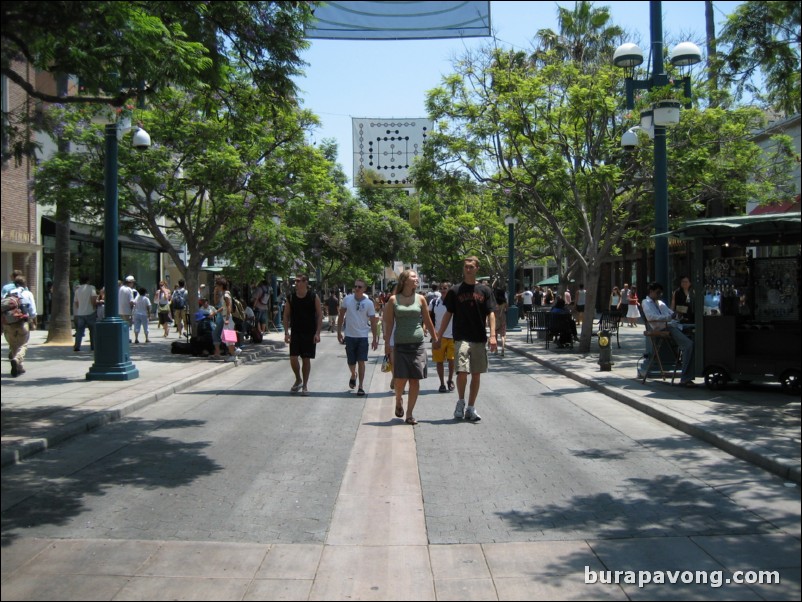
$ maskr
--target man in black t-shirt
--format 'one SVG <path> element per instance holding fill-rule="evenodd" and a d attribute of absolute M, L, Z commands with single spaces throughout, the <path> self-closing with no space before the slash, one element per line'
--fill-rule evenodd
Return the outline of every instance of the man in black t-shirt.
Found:
<path fill-rule="evenodd" d="M 475 410 L 475 403 L 479 392 L 481 373 L 487 372 L 488 362 L 486 345 L 489 341 L 491 351 L 495 351 L 497 345 L 495 318 L 496 303 L 492 290 L 488 286 L 478 283 L 476 279 L 479 262 L 477 257 L 471 256 L 464 259 L 463 264 L 464 281 L 450 288 L 445 297 L 444 304 L 447 310 L 438 331 L 438 341 L 441 339 L 453 315 L 453 334 L 457 364 L 457 390 L 459 398 L 454 413 L 455 418 L 477 422 L 482 419 Z M 466 408 L 465 391 L 469 372 L 471 380 L 468 403 Z M 489 323 L 490 333 L 489 340 L 486 329 L 485 322 Z"/>

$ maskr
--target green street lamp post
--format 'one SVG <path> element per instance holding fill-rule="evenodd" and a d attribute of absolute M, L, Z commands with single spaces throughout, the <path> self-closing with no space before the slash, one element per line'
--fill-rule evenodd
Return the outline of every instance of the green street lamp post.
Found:
<path fill-rule="evenodd" d="M 654 148 L 653 155 L 654 159 L 655 239 L 655 280 L 662 283 L 666 290 L 670 289 L 668 264 L 668 240 L 665 235 L 668 231 L 668 195 L 667 172 L 666 127 L 677 123 L 679 119 L 679 103 L 674 102 L 669 108 L 674 109 L 668 118 L 664 118 L 662 109 L 655 104 L 651 111 L 653 130 Z M 626 102 L 628 110 L 634 109 L 634 90 L 638 89 L 650 91 L 655 88 L 673 85 L 665 72 L 663 54 L 662 2 L 655 0 L 650 2 L 650 23 L 652 66 L 651 77 L 644 80 L 634 80 L 634 69 L 643 62 L 643 53 L 637 45 L 630 43 L 621 45 L 615 52 L 613 59 L 614 65 L 627 70 L 626 83 Z M 701 61 L 701 53 L 698 47 L 690 42 L 683 42 L 675 47 L 670 56 L 671 63 L 680 68 L 689 67 Z M 686 76 L 682 78 L 683 94 L 686 98 L 690 98 L 690 77 Z M 621 139 L 624 148 L 634 148 Z M 632 135 L 634 128 L 623 136 Z"/>
<path fill-rule="evenodd" d="M 122 130 L 117 122 L 105 126 L 105 176 L 104 259 L 105 317 L 97 322 L 93 342 L 95 347 L 93 364 L 86 375 L 86 380 L 124 381 L 138 378 L 139 372 L 130 359 L 129 324 L 119 317 L 118 305 L 119 293 L 118 279 L 119 263 L 118 147 L 118 137 Z M 144 149 L 150 146 L 150 137 L 143 129 L 138 128 L 134 135 L 133 143 L 136 148 Z"/>
<path fill-rule="evenodd" d="M 519 321 L 518 308 L 515 302 L 515 268 L 514 245 L 514 226 L 518 223 L 518 219 L 509 215 L 505 219 L 505 223 L 508 227 L 508 295 L 507 293 L 508 305 L 507 314 L 506 318 L 508 331 L 515 331 L 520 330 Z"/>
<path fill-rule="evenodd" d="M 282 311 L 283 307 L 279 305 L 279 284 L 277 276 L 274 269 L 271 276 L 272 306 L 276 315 L 268 317 L 268 320 L 273 319 L 274 325 L 277 332 L 283 332 L 283 328 Z M 281 218 L 278 214 L 274 214 L 271 219 L 277 230 L 281 227 Z"/>

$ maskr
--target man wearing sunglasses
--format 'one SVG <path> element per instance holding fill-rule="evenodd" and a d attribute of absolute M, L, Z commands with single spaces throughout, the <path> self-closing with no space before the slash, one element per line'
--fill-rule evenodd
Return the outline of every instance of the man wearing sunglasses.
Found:
<path fill-rule="evenodd" d="M 292 369 L 295 376 L 295 382 L 291 389 L 293 393 L 300 391 L 303 396 L 309 395 L 308 382 L 311 369 L 311 359 L 315 359 L 316 351 L 316 344 L 320 342 L 323 312 L 319 297 L 309 289 L 307 275 L 300 274 L 295 277 L 295 290 L 284 307 L 283 322 L 285 333 L 285 341 L 290 347 L 290 360 Z"/>
<path fill-rule="evenodd" d="M 350 372 L 349 389 L 353 389 L 357 384 L 357 366 L 358 368 L 358 389 L 357 393 L 360 397 L 365 395 L 364 387 L 365 363 L 368 358 L 368 336 L 372 333 L 371 349 L 376 350 L 378 346 L 377 329 L 378 320 L 373 302 L 365 293 L 366 286 L 363 280 L 357 279 L 354 284 L 354 293 L 345 297 L 339 311 L 337 330 L 338 341 L 345 344 L 347 361 Z M 345 319 L 345 337 L 341 330 Z"/>

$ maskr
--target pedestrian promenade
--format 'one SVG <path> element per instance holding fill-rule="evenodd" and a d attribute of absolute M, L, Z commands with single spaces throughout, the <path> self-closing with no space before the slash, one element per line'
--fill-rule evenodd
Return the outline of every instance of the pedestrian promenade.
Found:
<path fill-rule="evenodd" d="M 593 340 L 590 353 L 585 355 L 569 349 L 546 348 L 543 340 L 527 343 L 525 325 L 521 320 L 522 330 L 508 333 L 508 350 L 526 357 L 707 442 L 727 452 L 797 484 L 802 480 L 802 461 L 800 450 L 800 399 L 781 392 L 779 384 L 732 385 L 722 391 L 711 391 L 704 387 L 702 378 L 697 378 L 698 388 L 686 389 L 658 379 L 648 379 L 644 385 L 636 377 L 637 364 L 643 353 L 643 327 L 632 328 L 622 327 L 620 331 L 621 348 L 612 342 L 613 364 L 610 371 L 601 371 L 598 362 L 598 344 Z M 86 381 L 86 374 L 93 361 L 90 350 L 74 353 L 71 346 L 47 345 L 45 331 L 33 331 L 25 365 L 27 373 L 17 378 L 11 378 L 6 343 L 2 342 L 2 466 L 17 462 L 73 436 L 118 419 L 135 410 L 236 367 L 232 364 L 170 353 L 170 344 L 178 339 L 175 333 L 165 339 L 154 329 L 150 344 L 130 345 L 132 361 L 139 371 L 139 378 L 127 381 Z M 283 333 L 270 332 L 261 345 L 246 345 L 239 362 L 250 362 L 284 347 Z"/>
<path fill-rule="evenodd" d="M 647 591 L 669 599 L 734 598 L 799 599 L 799 525 L 788 522 L 793 512 L 774 512 L 787 518 L 770 533 L 700 537 L 643 537 L 630 539 L 434 544 L 427 539 L 413 428 L 382 428 L 393 404 L 383 377 L 372 383 L 325 542 L 318 544 L 265 544 L 200 541 L 19 538 L 3 542 L 3 599 L 211 599 L 362 600 L 644 599 L 636 584 L 622 589 L 599 580 L 609 567 L 643 567 L 653 572 L 692 566 L 713 575 L 739 568 L 759 568 L 751 561 L 759 556 L 766 567 L 790 567 L 780 587 L 748 588 L 734 585 L 722 588 L 682 586 Z M 34 333 L 23 376 L 11 379 L 3 345 L 2 406 L 3 465 L 47 455 L 40 453 L 64 440 L 123 417 L 172 394 L 209 379 L 226 383 L 242 367 L 170 353 L 169 346 L 177 337 L 154 337 L 149 345 L 131 345 L 132 360 L 141 374 L 138 379 L 113 383 L 84 380 L 92 361 L 91 352 L 74 353 L 71 346 L 44 345 L 45 332 Z M 614 346 L 612 371 L 600 372 L 596 352 L 583 356 L 573 350 L 544 349 L 543 340 L 527 344 L 525 331 L 509 333 L 507 353 L 527 358 L 717 446 L 797 483 L 799 476 L 800 401 L 780 392 L 778 385 L 710 392 L 703 386 L 690 390 L 651 379 L 642 385 L 634 376 L 643 349 L 642 328 L 621 330 L 621 350 Z M 262 345 L 246 347 L 240 361 L 256 363 L 272 355 L 286 356 L 282 335 L 271 333 Z M 14 491 L 3 490 L 4 505 L 13 503 Z M 752 507 L 767 507 L 769 500 L 754 499 Z"/>
<path fill-rule="evenodd" d="M 186 355 L 171 354 L 171 343 L 180 340 L 174 331 L 166 339 L 152 322 L 150 343 L 130 344 L 131 360 L 139 371 L 139 377 L 128 381 L 86 381 L 86 375 L 93 362 L 93 354 L 86 339 L 81 352 L 73 352 L 73 345 L 52 345 L 46 343 L 47 332 L 42 330 L 32 331 L 25 362 L 26 373 L 19 377 L 11 378 L 7 344 L 4 338 L 2 345 L 2 467 L 12 464 L 55 445 L 64 440 L 119 419 L 136 410 L 234 368 L 234 364 Z M 283 333 L 270 332 L 260 345 L 245 345 L 238 363 L 257 361 L 259 357 L 284 347 Z"/>

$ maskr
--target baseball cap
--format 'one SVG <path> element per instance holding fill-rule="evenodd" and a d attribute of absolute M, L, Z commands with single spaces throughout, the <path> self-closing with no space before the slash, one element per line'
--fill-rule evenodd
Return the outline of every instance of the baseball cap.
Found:
<path fill-rule="evenodd" d="M 126 282 L 131 281 L 135 281 L 135 279 L 133 275 L 130 275 L 125 278 L 125 280 Z"/>

